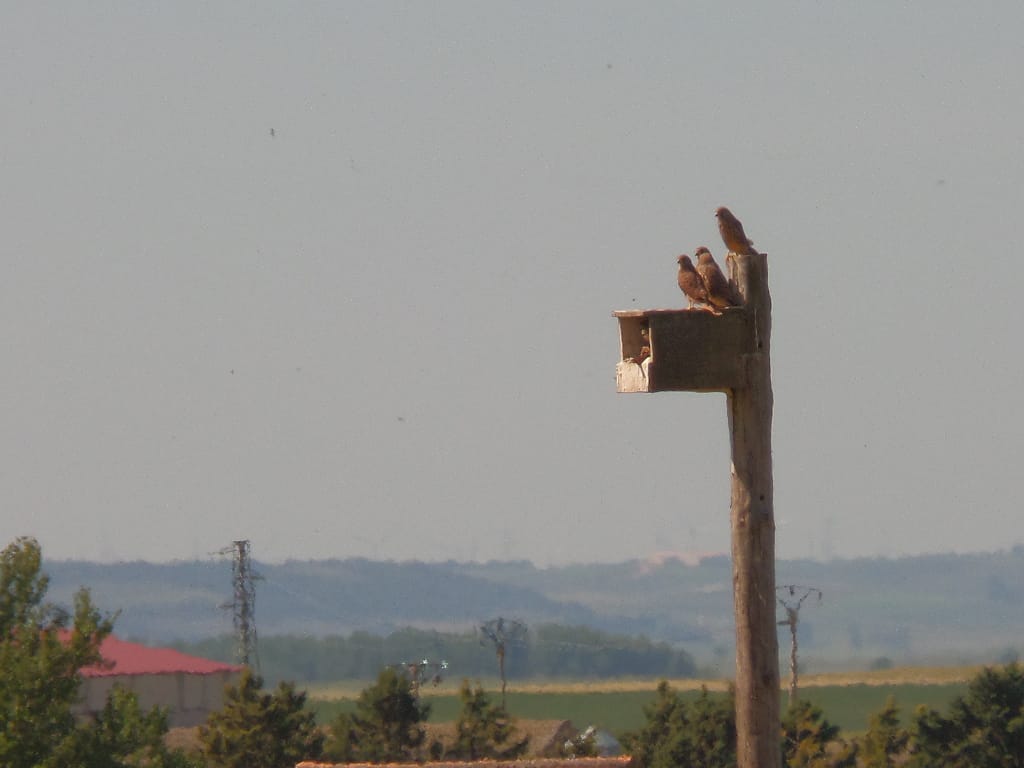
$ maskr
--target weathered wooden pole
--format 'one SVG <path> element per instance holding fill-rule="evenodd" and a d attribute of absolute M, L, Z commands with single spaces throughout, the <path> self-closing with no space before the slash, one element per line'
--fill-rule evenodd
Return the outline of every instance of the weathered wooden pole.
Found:
<path fill-rule="evenodd" d="M 618 392 L 697 391 L 726 393 L 731 445 L 731 525 L 736 647 L 737 768 L 777 768 L 780 764 L 779 670 L 775 604 L 775 537 L 771 440 L 773 401 L 770 365 L 771 302 L 768 286 L 766 255 L 729 255 L 727 262 L 732 285 L 742 298 L 742 307 L 725 309 L 720 315 L 698 310 L 635 310 L 614 312 L 619 321 L 621 357 L 615 372 Z"/>
<path fill-rule="evenodd" d="M 729 262 L 731 279 L 743 297 L 744 307 L 751 319 L 753 336 L 750 353 L 745 356 L 745 382 L 727 391 L 732 464 L 731 505 L 732 552 L 736 645 L 736 715 L 738 768 L 777 768 L 780 763 L 780 733 L 778 647 L 776 627 L 775 544 L 771 434 L 773 406 L 770 365 L 771 301 L 768 288 L 766 255 L 732 255 Z"/>

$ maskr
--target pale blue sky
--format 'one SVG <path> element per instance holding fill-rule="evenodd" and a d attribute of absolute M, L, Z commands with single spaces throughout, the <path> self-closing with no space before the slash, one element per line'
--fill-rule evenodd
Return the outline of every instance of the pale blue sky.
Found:
<path fill-rule="evenodd" d="M 250 538 L 256 558 L 530 559 L 540 564 L 639 557 L 661 550 L 727 551 L 729 462 L 724 395 L 615 395 L 616 309 L 683 306 L 674 278 L 676 256 L 704 243 L 721 255 L 713 209 L 728 204 L 769 259 L 774 308 L 775 473 L 779 555 L 785 558 L 989 550 L 1024 542 L 1016 472 L 1024 447 L 1020 224 L 1024 214 L 1024 5 L 1016 2 L 708 3 L 111 3 L 5 4 L 0 32 L 0 250 L 0 338 L 6 359 L 0 382 L 0 539 L 33 533 L 49 557 L 165 560 L 205 556 L 236 538 Z"/>

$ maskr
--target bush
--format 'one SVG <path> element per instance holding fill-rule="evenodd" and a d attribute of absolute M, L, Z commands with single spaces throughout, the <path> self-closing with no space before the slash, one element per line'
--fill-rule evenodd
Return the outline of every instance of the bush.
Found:
<path fill-rule="evenodd" d="M 704 768 L 732 768 L 736 763 L 736 741 L 734 699 L 732 692 L 727 696 L 712 698 L 704 688 L 699 698 L 690 704 L 685 703 L 665 680 L 658 684 L 655 701 L 643 709 L 647 722 L 640 730 L 623 735 L 623 745 L 633 758 L 632 765 L 638 768 L 674 768 L 681 765 L 698 765 Z"/>
<path fill-rule="evenodd" d="M 986 668 L 969 683 L 967 693 L 951 702 L 949 716 L 945 717 L 935 710 L 921 707 L 915 715 L 911 736 L 911 765 L 941 768 L 1024 768 L 1024 668 L 1015 663 L 1001 668 Z"/>
<path fill-rule="evenodd" d="M 464 679 L 460 689 L 461 711 L 456 722 L 456 741 L 449 753 L 452 758 L 468 760 L 495 759 L 510 760 L 522 756 L 529 743 L 529 736 L 517 741 L 510 741 L 514 733 L 514 725 L 504 708 L 491 703 L 490 699 L 479 683 L 474 688 Z"/>
<path fill-rule="evenodd" d="M 414 760 L 425 737 L 425 731 L 419 726 L 429 715 L 429 705 L 421 704 L 411 690 L 411 682 L 391 668 L 386 668 L 379 675 L 376 683 L 362 691 L 356 703 L 356 713 L 350 714 L 341 713 L 331 726 L 331 737 L 327 749 L 327 756 L 331 759 L 347 762 L 354 761 L 379 762 L 401 762 Z"/>
<path fill-rule="evenodd" d="M 261 693 L 262 679 L 246 669 L 237 686 L 227 687 L 224 708 L 210 715 L 206 725 L 200 727 L 200 741 L 209 764 L 218 768 L 283 768 L 307 759 L 315 759 L 321 756 L 324 737 L 316 725 L 313 713 L 305 709 L 305 693 L 297 693 L 292 684 L 282 682 L 274 693 Z"/>

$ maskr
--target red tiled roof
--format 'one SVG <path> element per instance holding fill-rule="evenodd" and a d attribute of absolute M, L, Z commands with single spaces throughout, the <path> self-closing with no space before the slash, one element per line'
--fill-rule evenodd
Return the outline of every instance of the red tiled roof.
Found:
<path fill-rule="evenodd" d="M 122 640 L 110 634 L 101 642 L 100 653 L 107 664 L 83 668 L 80 673 L 85 677 L 99 677 L 121 675 L 164 674 L 184 673 L 201 675 L 228 672 L 241 671 L 243 667 L 191 656 L 169 648 L 154 648 Z"/>
<path fill-rule="evenodd" d="M 631 760 L 631 756 L 615 756 L 610 757 L 576 758 L 546 758 L 507 760 L 449 761 L 432 762 L 428 764 L 432 768 L 465 768 L 469 766 L 478 766 L 482 768 L 625 768 Z M 416 768 L 422 764 L 415 763 L 391 763 L 379 764 L 359 763 L 337 764 L 308 761 L 297 763 L 296 768 Z"/>

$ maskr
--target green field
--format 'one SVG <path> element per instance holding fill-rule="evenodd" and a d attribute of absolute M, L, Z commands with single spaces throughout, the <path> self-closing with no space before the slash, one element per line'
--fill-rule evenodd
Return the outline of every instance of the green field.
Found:
<path fill-rule="evenodd" d="M 638 728 L 644 721 L 643 706 L 653 700 L 656 682 L 651 682 L 645 690 L 637 690 L 638 685 L 628 686 L 628 690 L 600 690 L 600 683 L 577 685 L 575 690 L 509 691 L 507 699 L 509 712 L 515 717 L 525 719 L 568 719 L 581 728 L 591 724 L 615 733 Z M 827 719 L 847 733 L 864 732 L 870 715 L 882 708 L 888 695 L 893 695 L 901 713 L 901 722 L 908 724 L 915 708 L 921 703 L 943 711 L 952 699 L 966 690 L 966 682 L 949 682 L 936 684 L 871 684 L 819 685 L 803 689 L 801 695 L 823 709 Z M 328 722 L 340 711 L 354 711 L 354 697 L 327 698 L 312 692 L 310 702 L 321 722 Z M 434 693 L 426 697 L 432 707 L 430 722 L 442 722 L 455 720 L 460 702 L 454 693 L 445 692 L 441 694 Z M 686 700 L 697 698 L 699 690 L 680 690 Z M 501 694 L 494 693 L 493 700 L 498 701 Z M 786 697 L 784 693 L 781 699 L 785 707 Z"/>
<path fill-rule="evenodd" d="M 900 709 L 901 723 L 905 726 L 909 724 L 915 710 L 921 703 L 944 712 L 954 698 L 966 692 L 967 683 L 945 683 L 947 684 L 923 685 L 905 684 L 882 686 L 860 684 L 841 686 L 810 687 L 801 692 L 802 697 L 821 707 L 829 721 L 840 726 L 844 734 L 866 731 L 870 715 L 881 709 L 889 695 L 894 696 L 895 702 Z"/>

